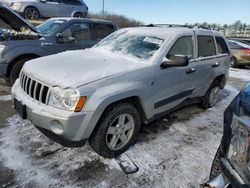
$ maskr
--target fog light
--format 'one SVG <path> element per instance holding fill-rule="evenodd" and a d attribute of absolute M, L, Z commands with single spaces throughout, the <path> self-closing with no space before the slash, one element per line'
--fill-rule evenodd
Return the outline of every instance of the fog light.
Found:
<path fill-rule="evenodd" d="M 51 122 L 51 129 L 54 133 L 59 135 L 63 133 L 63 128 L 62 123 L 58 122 L 60 121 L 54 120 L 52 121 Z"/>

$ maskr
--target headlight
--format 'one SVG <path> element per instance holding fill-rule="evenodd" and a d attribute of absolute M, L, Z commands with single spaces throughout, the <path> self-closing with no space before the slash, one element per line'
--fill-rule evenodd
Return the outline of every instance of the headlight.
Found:
<path fill-rule="evenodd" d="M 66 110 L 80 112 L 86 100 L 86 97 L 80 97 L 80 93 L 78 90 L 72 89 L 62 89 L 58 87 L 53 87 L 55 88 L 52 88 L 49 99 L 49 105 L 57 108 Z"/>
<path fill-rule="evenodd" d="M 0 57 L 4 56 L 3 55 L 3 52 L 5 48 L 5 45 L 0 45 Z"/>
<path fill-rule="evenodd" d="M 15 10 L 17 10 L 21 8 L 22 4 L 18 2 L 13 2 L 15 3 L 11 3 L 10 7 Z"/>
<path fill-rule="evenodd" d="M 0 52 L 4 50 L 5 46 L 6 45 L 0 45 Z"/>

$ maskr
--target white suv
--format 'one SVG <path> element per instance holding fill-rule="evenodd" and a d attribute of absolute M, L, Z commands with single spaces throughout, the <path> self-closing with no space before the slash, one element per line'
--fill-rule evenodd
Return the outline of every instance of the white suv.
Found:
<path fill-rule="evenodd" d="M 44 133 L 51 138 L 65 145 L 73 144 L 73 146 L 80 145 L 88 139 L 93 149 L 104 157 L 114 157 L 120 154 L 128 148 L 139 131 L 142 122 L 148 123 L 175 109 L 191 103 L 199 103 L 202 108 L 209 108 L 215 105 L 219 95 L 219 89 L 224 89 L 230 66 L 230 52 L 223 34 L 214 31 L 197 29 L 181 28 L 141 27 L 121 29 L 110 35 L 92 48 L 82 51 L 71 51 L 33 60 L 25 64 L 18 80 L 14 84 L 12 91 L 15 103 L 15 107 L 22 117 L 29 119 Z"/>
<path fill-rule="evenodd" d="M 10 4 L 10 8 L 15 11 L 21 14 L 27 19 L 39 19 L 40 17 L 44 17 L 48 18 L 53 17 L 86 17 L 88 13 L 88 8 L 84 1 L 80 0 L 20 0 L 18 1 L 14 1 Z"/>

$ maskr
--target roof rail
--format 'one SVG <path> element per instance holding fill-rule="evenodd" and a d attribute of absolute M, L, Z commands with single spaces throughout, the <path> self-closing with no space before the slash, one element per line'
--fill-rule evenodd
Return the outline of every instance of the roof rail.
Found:
<path fill-rule="evenodd" d="M 167 28 L 176 27 L 180 27 L 193 28 L 191 26 L 178 24 L 154 24 L 150 23 L 152 24 L 146 25 L 146 27 L 169 27 Z"/>
<path fill-rule="evenodd" d="M 150 24 L 148 25 L 144 25 L 147 27 L 165 27 L 169 28 L 174 27 L 183 27 L 193 29 L 201 29 L 214 30 L 210 28 L 205 28 L 200 26 L 194 25 L 188 25 L 174 24 Z"/>

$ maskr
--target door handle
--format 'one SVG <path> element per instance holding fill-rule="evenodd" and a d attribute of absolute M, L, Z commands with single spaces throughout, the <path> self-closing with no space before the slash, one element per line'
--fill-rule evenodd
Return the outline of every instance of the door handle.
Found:
<path fill-rule="evenodd" d="M 213 64 L 212 67 L 214 68 L 219 66 L 219 63 L 217 62 Z"/>
<path fill-rule="evenodd" d="M 196 72 L 196 69 L 195 68 L 191 68 L 187 70 L 186 73 L 186 74 L 190 74 Z"/>

